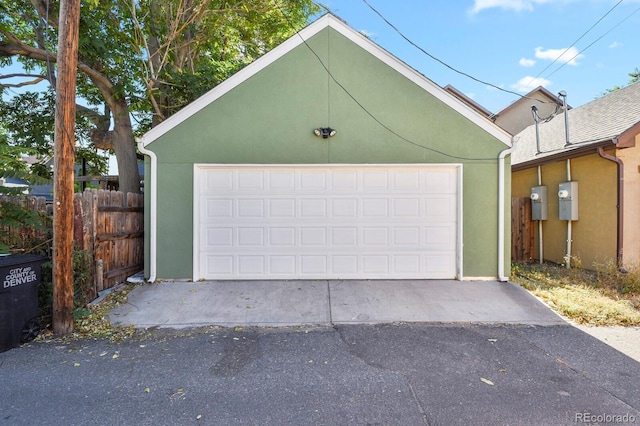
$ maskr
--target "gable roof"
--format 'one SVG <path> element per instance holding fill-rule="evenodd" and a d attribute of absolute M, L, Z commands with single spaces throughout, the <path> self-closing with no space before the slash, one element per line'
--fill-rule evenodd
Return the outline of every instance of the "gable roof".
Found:
<path fill-rule="evenodd" d="M 504 115 L 521 103 L 525 102 L 529 103 L 532 98 L 535 99 L 538 94 L 542 97 L 546 97 L 550 102 L 555 103 L 562 105 L 562 100 L 555 95 L 547 89 L 542 86 L 537 87 L 528 93 L 493 115 L 491 118 L 495 119 L 496 118 Z M 567 105 L 568 109 L 572 109 L 570 105 Z"/>
<path fill-rule="evenodd" d="M 512 155 L 512 165 L 516 165 L 530 162 L 537 163 L 559 154 L 568 154 L 579 149 L 600 144 L 613 144 L 619 147 L 635 146 L 633 141 L 620 140 L 622 136 L 629 131 L 640 133 L 640 82 L 622 88 L 582 106 L 567 111 L 570 145 L 565 147 L 566 140 L 565 129 L 565 119 L 562 113 L 547 122 L 539 123 L 540 154 L 536 152 L 536 132 L 535 125 L 530 126 L 514 137 L 514 149 Z"/>
<path fill-rule="evenodd" d="M 145 147 L 210 104 L 300 45 L 305 44 L 307 40 L 326 28 L 332 28 L 351 41 L 392 68 L 417 85 L 462 115 L 507 146 L 511 146 L 511 136 L 489 120 L 482 116 L 473 108 L 449 93 L 417 71 L 406 64 L 352 28 L 334 15 L 327 13 L 290 38 L 209 91 L 146 133 L 140 140 L 141 146 Z"/>

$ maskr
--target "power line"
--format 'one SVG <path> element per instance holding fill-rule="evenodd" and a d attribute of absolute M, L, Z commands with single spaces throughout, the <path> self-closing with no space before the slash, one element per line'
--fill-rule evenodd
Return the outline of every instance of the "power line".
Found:
<path fill-rule="evenodd" d="M 608 15 L 625 0 L 620 0 L 611 8 L 587 30 L 576 40 L 568 47 L 557 57 L 541 71 L 537 74 L 535 78 L 539 77 L 542 74 L 561 58 L 564 55 L 584 37 Z M 576 55 L 564 64 L 572 61 L 572 60 L 579 55 Z M 547 76 L 548 78 L 551 74 Z"/>
<path fill-rule="evenodd" d="M 554 74 L 561 69 L 568 63 L 584 52 L 611 32 L 623 23 L 629 19 L 640 10 L 640 7 L 634 11 L 622 20 L 615 25 L 610 29 L 595 40 L 590 44 L 580 51 L 569 60 L 550 73 L 547 77 L 549 77 Z"/>
<path fill-rule="evenodd" d="M 366 0 L 362 0 L 365 4 L 385 22 L 389 26 L 406 41 L 420 51 L 432 59 L 438 62 L 449 69 L 457 73 L 482 84 L 487 85 L 500 91 L 515 95 L 523 99 L 527 99 L 543 103 L 550 103 L 539 99 L 534 98 L 530 98 L 519 93 L 509 90 L 503 88 L 475 77 L 465 72 L 459 70 L 436 57 L 414 42 L 405 35 L 381 13 Z"/>

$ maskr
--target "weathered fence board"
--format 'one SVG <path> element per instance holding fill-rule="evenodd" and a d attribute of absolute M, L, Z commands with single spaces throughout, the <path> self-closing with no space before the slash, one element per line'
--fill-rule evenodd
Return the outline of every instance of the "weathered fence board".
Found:
<path fill-rule="evenodd" d="M 95 259 L 101 261 L 101 265 L 96 265 L 96 269 L 102 269 L 102 274 L 96 281 L 96 291 L 101 291 L 125 280 L 127 276 L 143 269 L 144 259 L 144 253 L 143 198 L 141 194 L 125 194 L 117 191 L 97 190 L 85 190 L 81 196 L 87 198 L 86 204 L 91 204 L 93 225 L 89 225 L 90 239 L 90 244 L 93 248 Z"/>
<path fill-rule="evenodd" d="M 512 199 L 511 207 L 512 211 L 512 224 L 511 228 L 512 234 L 511 254 L 513 262 L 532 262 L 535 255 L 534 250 L 534 223 L 531 218 L 531 200 L 527 197 L 520 197 Z"/>
<path fill-rule="evenodd" d="M 45 244 L 51 240 L 50 229 L 51 223 L 45 223 L 45 228 L 40 229 L 32 227 L 12 227 L 4 217 L 0 222 L 0 234 L 3 236 L 3 240 L 11 246 L 14 252 L 22 252 L 37 245 Z M 37 212 L 44 217 L 48 217 L 46 199 L 43 197 L 21 196 L 13 197 L 2 195 L 0 198 L 0 203 L 9 202 L 25 209 Z"/>

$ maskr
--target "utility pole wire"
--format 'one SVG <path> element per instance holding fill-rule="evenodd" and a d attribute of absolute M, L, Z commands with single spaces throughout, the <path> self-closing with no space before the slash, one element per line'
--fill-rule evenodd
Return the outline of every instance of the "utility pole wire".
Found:
<path fill-rule="evenodd" d="M 367 2 L 367 0 L 362 0 L 365 4 L 385 22 L 389 26 L 405 40 L 410 44 L 429 57 L 451 70 L 457 73 L 477 82 L 491 87 L 503 92 L 515 95 L 523 99 L 528 99 L 542 103 L 548 103 L 542 100 L 534 98 L 529 98 L 514 91 L 508 90 L 494 84 L 484 81 L 457 69 L 431 54 L 406 36 L 394 25 L 376 9 Z"/>
<path fill-rule="evenodd" d="M 619 22 L 610 29 L 595 40 L 571 58 L 566 62 L 554 70 L 554 71 L 547 75 L 548 78 L 564 67 L 567 63 L 571 61 L 584 52 L 611 32 L 623 23 L 629 19 L 640 10 L 640 7 L 639 7 L 629 15 L 625 18 Z"/>
<path fill-rule="evenodd" d="M 569 49 L 574 46 L 585 36 L 619 5 L 625 0 L 619 0 L 618 2 L 587 30 L 576 40 L 568 47 L 557 57 L 541 71 L 537 74 L 535 78 L 537 78 L 542 74 L 561 58 L 564 54 L 568 52 Z M 570 62 L 578 56 L 581 52 L 575 56 L 568 61 L 564 62 L 566 63 Z M 551 74 L 547 76 L 548 78 Z"/>

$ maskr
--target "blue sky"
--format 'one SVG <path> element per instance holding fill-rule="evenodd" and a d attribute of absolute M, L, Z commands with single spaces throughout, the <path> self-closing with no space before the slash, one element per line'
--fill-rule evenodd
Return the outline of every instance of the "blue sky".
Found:
<path fill-rule="evenodd" d="M 366 0 L 408 38 L 429 53 L 457 70 L 513 93 L 504 92 L 460 74 L 435 61 L 408 43 L 361 0 L 322 0 L 324 4 L 353 28 L 366 34 L 375 42 L 441 86 L 452 85 L 492 112 L 498 112 L 534 88 L 542 85 L 555 94 L 563 90 L 567 93 L 567 102 L 574 107 L 590 102 L 610 88 L 627 85 L 630 78 L 628 74 L 640 67 L 640 0 L 523 0 Z M 46 87 L 45 83 L 25 89 L 34 90 Z M 1 73 L 15 72 L 17 68 L 4 68 Z"/>
<path fill-rule="evenodd" d="M 483 81 L 515 93 L 508 93 L 466 77 L 433 60 L 408 43 L 361 0 L 324 0 L 324 4 L 353 28 L 366 34 L 375 42 L 441 86 L 452 85 L 492 112 L 497 112 L 534 88 L 542 85 L 556 95 L 561 90 L 567 91 L 567 102 L 574 107 L 590 102 L 608 89 L 628 84 L 631 72 L 640 67 L 640 0 L 615 0 L 366 0 L 407 37 L 430 54 L 456 69 Z"/>

